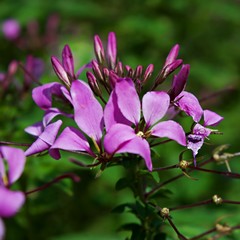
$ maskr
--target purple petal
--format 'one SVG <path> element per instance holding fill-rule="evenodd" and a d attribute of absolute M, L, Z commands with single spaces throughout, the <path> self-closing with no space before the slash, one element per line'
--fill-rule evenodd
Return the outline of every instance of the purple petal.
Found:
<path fill-rule="evenodd" d="M 67 45 L 65 45 L 62 52 L 62 59 L 63 67 L 68 74 L 69 72 L 69 74 L 73 79 L 74 77 L 74 64 L 73 57 L 70 47 Z"/>
<path fill-rule="evenodd" d="M 154 124 L 160 120 L 166 113 L 168 109 L 170 101 L 169 95 L 165 92 L 161 91 L 162 92 L 153 91 L 151 92 L 149 92 L 144 95 L 142 101 L 142 105 L 143 115 L 146 122 L 147 126 L 148 127 Z"/>
<path fill-rule="evenodd" d="M 73 115 L 71 114 L 67 114 L 63 112 L 56 108 L 51 108 L 47 110 L 44 115 L 43 119 L 42 123 L 43 121 L 43 126 L 46 127 L 56 116 L 61 115 L 65 116 L 69 118 L 73 118 Z"/>
<path fill-rule="evenodd" d="M 103 111 L 102 107 L 98 101 L 97 101 L 92 92 L 90 88 L 85 82 L 78 80 L 77 80 L 72 83 L 71 91 L 72 101 L 73 101 L 74 113 L 75 120 L 81 130 L 94 139 L 98 142 L 101 138 L 102 136 L 103 124 Z"/>
<path fill-rule="evenodd" d="M 206 128 L 203 126 L 199 124 L 196 124 L 193 129 L 193 134 L 198 135 L 200 135 L 204 137 L 204 138 L 208 137 L 211 133 L 211 130 L 207 128 Z"/>
<path fill-rule="evenodd" d="M 161 122 L 155 125 L 151 130 L 151 135 L 159 137 L 166 137 L 171 139 L 177 142 L 181 145 L 186 146 L 186 140 L 185 133 L 181 125 L 171 120 L 167 121 Z"/>
<path fill-rule="evenodd" d="M 26 160 L 25 158 L 24 151 L 20 149 L 5 146 L 1 146 L 3 147 L 0 147 L 0 153 L 1 153 L 3 158 L 7 161 L 8 165 L 8 177 L 9 183 L 10 185 L 18 179 L 21 175 L 24 169 L 25 164 Z"/>
<path fill-rule="evenodd" d="M 169 93 L 169 94 L 171 98 L 172 99 L 176 98 L 184 89 L 186 84 L 190 69 L 190 65 L 186 64 L 188 65 L 183 65 L 181 69 L 178 74 L 174 76 L 172 84 L 172 87 Z"/>
<path fill-rule="evenodd" d="M 6 39 L 10 40 L 14 40 L 18 38 L 20 34 L 20 30 L 21 32 L 20 26 L 18 21 L 14 19 L 7 19 L 9 20 L 5 20 L 2 25 L 2 31 Z"/>
<path fill-rule="evenodd" d="M 203 113 L 202 107 L 201 107 L 197 98 L 192 94 L 188 92 L 184 91 L 179 95 L 177 97 L 178 101 L 177 102 L 177 106 L 182 110 L 188 115 L 192 117 L 195 122 L 197 122 L 200 120 Z"/>
<path fill-rule="evenodd" d="M 24 131 L 31 135 L 36 136 L 38 136 L 42 133 L 44 129 L 43 124 L 42 122 L 38 122 L 34 124 L 25 128 Z"/>
<path fill-rule="evenodd" d="M 52 56 L 51 59 L 52 65 L 55 72 L 59 79 L 62 80 L 69 88 L 71 85 L 71 84 L 68 77 L 67 73 L 64 68 L 60 62 L 56 57 Z"/>
<path fill-rule="evenodd" d="M 141 108 L 140 101 L 133 82 L 130 78 L 123 78 L 125 79 L 121 79 L 116 83 L 114 91 L 116 92 L 118 104 L 120 110 L 125 118 L 136 125 L 139 123 L 140 119 L 140 114 Z"/>
<path fill-rule="evenodd" d="M 60 83 L 54 82 L 52 83 L 45 84 L 42 86 L 40 86 L 33 89 L 32 95 L 33 99 L 38 106 L 44 110 L 46 110 L 51 107 L 52 107 L 52 95 L 62 96 L 62 89 L 61 91 L 62 86 Z"/>
<path fill-rule="evenodd" d="M 92 68 L 92 62 L 91 62 L 89 63 L 88 63 L 84 65 L 78 70 L 76 74 L 76 78 L 78 78 L 80 75 L 85 69 Z"/>
<path fill-rule="evenodd" d="M 5 231 L 5 227 L 3 222 L 1 218 L 0 219 L 0 240 L 4 239 Z"/>
<path fill-rule="evenodd" d="M 212 111 L 208 110 L 204 110 L 203 112 L 204 116 L 204 126 L 215 126 L 219 124 L 224 118 L 219 115 L 216 113 Z"/>
<path fill-rule="evenodd" d="M 25 194 L 19 191 L 12 191 L 6 188 L 2 187 L 0 187 L 0 217 L 10 217 L 16 214 L 25 202 Z"/>
<path fill-rule="evenodd" d="M 89 144 L 87 140 L 82 133 L 78 130 L 72 127 L 66 127 L 60 135 L 56 140 L 52 146 L 50 150 L 53 149 L 60 149 L 70 151 L 83 151 L 87 152 L 94 157 L 95 157 L 95 155 L 91 150 Z"/>
<path fill-rule="evenodd" d="M 25 155 L 28 156 L 47 150 L 53 144 L 55 140 L 59 130 L 62 123 L 62 121 L 61 120 L 57 120 L 59 121 L 50 124 L 46 127 L 42 133 L 32 145 L 25 151 Z"/>
<path fill-rule="evenodd" d="M 150 147 L 147 141 L 144 139 L 136 135 L 135 136 L 135 137 L 129 141 L 128 141 L 119 148 L 116 153 L 128 153 L 137 154 L 141 156 L 145 161 L 145 163 L 149 171 L 152 171 L 152 163 L 151 158 Z"/>
<path fill-rule="evenodd" d="M 191 134 L 187 136 L 187 148 L 191 150 L 192 150 L 194 159 L 194 164 L 196 167 L 196 155 L 197 155 L 199 150 L 202 146 L 204 142 L 204 137 L 200 135 Z"/>
<path fill-rule="evenodd" d="M 164 68 L 170 64 L 177 58 L 178 54 L 180 48 L 178 44 L 177 44 L 173 46 L 169 53 L 167 57 L 163 68 Z"/>
<path fill-rule="evenodd" d="M 131 126 L 131 122 L 126 119 L 121 112 L 118 106 L 117 101 L 117 97 L 115 91 L 112 91 L 112 92 L 106 105 L 104 111 L 104 119 L 106 130 L 107 132 L 114 124 L 119 123 Z"/>
<path fill-rule="evenodd" d="M 117 51 L 117 43 L 116 36 L 114 32 L 110 32 L 108 36 L 108 40 L 107 51 L 109 63 L 112 69 L 114 69 L 115 65 L 116 65 Z"/>
<path fill-rule="evenodd" d="M 123 124 L 114 124 L 109 130 L 105 136 L 104 141 L 104 147 L 107 153 L 112 154 L 113 154 L 120 149 L 122 145 L 126 143 L 128 141 L 136 137 L 136 135 L 133 128 Z"/>

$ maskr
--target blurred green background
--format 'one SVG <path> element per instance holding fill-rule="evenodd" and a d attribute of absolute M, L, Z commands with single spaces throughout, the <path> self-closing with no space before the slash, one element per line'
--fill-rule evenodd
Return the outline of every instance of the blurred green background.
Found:
<path fill-rule="evenodd" d="M 203 107 L 217 112 L 225 118 L 218 128 L 224 134 L 210 137 L 209 145 L 204 145 L 199 155 L 210 156 L 213 149 L 220 144 L 230 144 L 229 152 L 240 152 L 240 93 L 240 67 L 240 2 L 236 0 L 214 0 L 210 1 L 194 0 L 138 0 L 126 1 L 61 0 L 55 1 L 27 0 L 9 1 L 0 2 L 0 23 L 9 18 L 17 19 L 21 26 L 21 37 L 25 40 L 20 45 L 13 41 L 6 40 L 0 32 L 0 72 L 6 72 L 9 62 L 14 59 L 25 62 L 28 54 L 44 59 L 45 71 L 41 79 L 42 83 L 58 81 L 51 68 L 50 55 L 60 56 L 64 44 L 69 44 L 73 51 L 76 69 L 93 58 L 93 36 L 98 33 L 106 44 L 108 31 L 113 31 L 117 34 L 119 58 L 126 64 L 135 67 L 140 64 L 145 67 L 152 62 L 155 66 L 154 76 L 160 71 L 168 52 L 174 44 L 179 43 L 181 47 L 179 57 L 191 65 L 187 89 L 202 99 L 216 92 L 220 93 L 202 102 Z M 65 172 L 73 171 L 81 176 L 81 182 L 73 185 L 67 180 L 53 186 L 39 193 L 32 194 L 19 214 L 13 219 L 6 219 L 7 239 L 35 239 L 60 240 L 123 239 L 130 234 L 126 232 L 116 232 L 121 223 L 136 221 L 131 214 L 118 215 L 110 213 L 111 209 L 121 203 L 135 200 L 128 189 L 117 192 L 114 187 L 116 182 L 124 173 L 123 168 L 107 169 L 100 178 L 94 179 L 96 172 L 83 170 L 68 162 L 69 154 L 63 154 L 61 161 L 55 161 L 45 156 L 37 158 L 29 158 L 25 173 L 18 185 L 23 189 L 32 189 Z M 186 177 L 168 186 L 172 193 L 168 198 L 160 200 L 159 205 L 169 207 L 200 201 L 209 198 L 216 193 L 224 198 L 240 201 L 239 181 L 200 172 L 191 174 L 200 180 L 194 182 Z M 31 99 L 31 88 L 21 96 L 12 85 L 0 100 L 0 140 L 19 142 L 31 142 L 32 138 L 23 132 L 23 128 L 40 120 L 44 112 L 37 108 Z M 231 225 L 240 224 L 240 208 L 235 206 L 209 206 L 191 210 L 182 210 L 172 214 L 173 220 L 184 235 L 191 237 L 213 227 L 218 218 L 225 217 L 224 221 Z M 56 17 L 56 29 L 53 40 L 47 43 L 36 43 L 36 38 L 29 36 L 29 23 L 38 24 L 38 37 L 42 39 L 46 34 L 47 24 L 50 16 Z M 160 147 L 156 151 L 161 161 L 160 166 L 176 163 L 179 152 L 183 149 L 171 143 Z M 160 173 L 160 179 L 164 180 L 180 172 L 176 170 Z M 240 172 L 239 157 L 229 163 L 234 172 Z M 221 239 L 240 239 L 240 235 L 237 231 L 230 236 Z M 17 76 L 20 85 L 23 80 L 23 75 L 19 69 Z M 162 87 L 170 87 L 171 77 Z M 217 170 L 226 170 L 225 165 L 218 165 Z M 177 239 L 172 230 L 167 228 L 173 238 Z M 183 120 L 188 132 L 190 126 Z M 82 79 L 87 79 L 83 73 Z"/>

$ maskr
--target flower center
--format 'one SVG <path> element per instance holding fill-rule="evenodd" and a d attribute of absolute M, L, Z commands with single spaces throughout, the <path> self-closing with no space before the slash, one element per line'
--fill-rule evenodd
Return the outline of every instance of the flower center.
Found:
<path fill-rule="evenodd" d="M 141 131 L 139 131 L 136 135 L 143 138 L 144 137 L 144 133 Z"/>

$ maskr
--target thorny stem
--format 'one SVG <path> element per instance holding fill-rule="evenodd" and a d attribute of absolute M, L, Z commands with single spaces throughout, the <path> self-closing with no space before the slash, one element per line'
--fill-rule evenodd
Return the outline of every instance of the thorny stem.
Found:
<path fill-rule="evenodd" d="M 167 140 L 156 143 L 150 145 L 150 147 L 152 147 L 156 146 L 167 143 L 172 141 L 174 140 L 169 139 Z"/>
<path fill-rule="evenodd" d="M 171 217 L 167 217 L 167 219 L 169 223 L 176 233 L 179 239 L 182 240 L 187 240 L 187 238 L 182 235 L 176 227 L 173 222 L 170 218 Z"/>
<path fill-rule="evenodd" d="M 150 191 L 147 193 L 145 193 L 145 197 L 146 199 L 151 195 L 157 191 L 157 190 L 171 182 L 177 180 L 177 179 L 183 177 L 181 176 L 185 176 L 184 174 L 180 174 L 176 176 L 167 180 L 168 181 L 162 182 L 162 183 L 158 185 Z M 213 161 L 215 159 L 211 158 L 207 160 L 200 163 L 199 166 L 202 166 L 207 164 Z M 187 172 L 190 172 L 194 170 L 195 169 L 191 169 Z"/>
<path fill-rule="evenodd" d="M 168 209 L 171 211 L 179 210 L 183 209 L 196 207 L 209 204 L 214 202 L 211 200 L 213 199 L 207 199 L 209 200 L 205 200 L 200 202 L 187 205 L 180 206 L 171 208 Z"/>
<path fill-rule="evenodd" d="M 25 192 L 25 195 L 29 195 L 29 194 L 43 190 L 47 188 L 53 184 L 58 182 L 66 178 L 70 178 L 71 179 L 75 182 L 81 181 L 80 180 L 80 179 L 76 174 L 72 173 L 67 173 L 57 177 L 51 181 L 35 189 Z"/>
<path fill-rule="evenodd" d="M 158 168 L 153 168 L 152 172 L 153 171 L 159 171 L 171 169 L 176 168 L 178 168 L 178 164 L 174 164 L 174 165 L 164 167 Z"/>

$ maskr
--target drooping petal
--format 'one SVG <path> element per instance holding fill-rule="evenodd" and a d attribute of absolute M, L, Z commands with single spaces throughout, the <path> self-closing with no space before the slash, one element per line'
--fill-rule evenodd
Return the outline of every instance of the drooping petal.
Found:
<path fill-rule="evenodd" d="M 186 140 L 185 133 L 181 125 L 174 121 L 170 120 L 162 122 L 161 122 L 155 125 L 151 130 L 151 135 L 159 137 L 166 137 L 171 139 L 177 142 L 181 145 L 186 146 Z"/>
<path fill-rule="evenodd" d="M 130 127 L 126 125 L 122 124 L 116 124 L 112 126 L 107 133 L 104 138 L 104 147 L 107 153 L 112 154 L 113 154 L 119 149 L 120 149 L 123 144 L 132 139 L 136 136 L 136 135 L 133 129 Z"/>
<path fill-rule="evenodd" d="M 130 78 L 126 78 L 122 79 L 118 79 L 120 80 L 117 82 L 116 83 L 114 91 L 116 92 L 118 104 L 120 110 L 125 118 L 136 125 L 138 124 L 140 120 L 140 116 L 141 106 L 139 98 L 133 82 Z"/>
<path fill-rule="evenodd" d="M 3 222 L 1 218 L 0 219 L 0 240 L 3 240 L 4 239 L 5 231 L 5 227 Z"/>
<path fill-rule="evenodd" d="M 44 110 L 46 110 L 51 107 L 52 107 L 52 95 L 62 96 L 63 95 L 61 89 L 62 85 L 60 83 L 54 82 L 52 83 L 44 84 L 44 85 L 34 88 L 32 94 L 33 99 L 38 106 Z"/>
<path fill-rule="evenodd" d="M 6 188 L 2 187 L 0 187 L 0 217 L 10 217 L 16 214 L 25 202 L 25 194 L 19 191 L 12 191 Z"/>
<path fill-rule="evenodd" d="M 185 66 L 184 64 L 178 74 L 174 76 L 172 84 L 172 87 L 170 91 L 169 90 L 169 94 L 172 100 L 176 98 L 184 89 L 186 84 L 190 69 L 190 65 L 186 64 Z"/>
<path fill-rule="evenodd" d="M 219 124 L 224 118 L 219 115 L 216 113 L 212 111 L 208 110 L 204 110 L 203 112 L 204 116 L 204 126 L 215 126 Z"/>
<path fill-rule="evenodd" d="M 34 124 L 25 128 L 24 131 L 31 135 L 36 136 L 38 136 L 42 133 L 44 129 L 43 124 L 42 122 L 38 122 Z"/>
<path fill-rule="evenodd" d="M 89 144 L 87 140 L 82 133 L 78 130 L 72 127 L 66 127 L 60 135 L 56 140 L 52 146 L 50 150 L 50 151 L 53 149 L 60 149 L 70 151 L 83 151 L 87 152 L 94 157 L 95 157 L 94 153 L 91 150 Z"/>
<path fill-rule="evenodd" d="M 28 156 L 38 153 L 39 153 L 48 149 L 52 146 L 55 140 L 59 130 L 62 123 L 62 121 L 61 120 L 57 120 L 59 121 L 50 124 L 46 127 L 42 133 L 30 147 L 25 151 L 25 155 Z"/>
<path fill-rule="evenodd" d="M 71 91 L 72 101 L 74 109 L 74 117 L 76 122 L 81 130 L 89 136 L 96 140 L 96 141 L 100 141 L 101 137 L 102 137 L 103 123 L 103 111 L 102 107 L 95 97 L 94 96 L 90 88 L 85 82 L 78 80 L 77 80 L 72 83 Z"/>
<path fill-rule="evenodd" d="M 70 48 L 69 45 L 65 45 L 62 52 L 62 60 L 63 66 L 66 72 L 73 78 L 74 76 L 74 65 L 73 56 Z"/>
<path fill-rule="evenodd" d="M 192 150 L 193 154 L 194 162 L 195 167 L 196 165 L 196 155 L 197 155 L 199 150 L 202 146 L 204 142 L 204 137 L 200 135 L 193 134 L 189 134 L 187 137 L 187 148 L 191 150 Z"/>
<path fill-rule="evenodd" d="M 140 155 L 145 161 L 145 163 L 149 171 L 152 171 L 152 165 L 151 156 L 150 147 L 147 141 L 141 137 L 136 135 L 135 136 L 135 137 L 129 141 L 125 142 L 117 151 L 116 153 L 131 153 Z"/>
<path fill-rule="evenodd" d="M 160 120 L 166 113 L 168 109 L 170 103 L 170 99 L 169 95 L 165 92 L 161 91 L 151 91 L 153 92 L 149 92 L 144 95 L 142 101 L 142 105 L 143 115 L 146 122 L 147 126 L 150 126 L 154 124 Z"/>
<path fill-rule="evenodd" d="M 106 105 L 104 111 L 104 119 L 106 130 L 107 132 L 114 124 L 119 123 L 120 123 L 131 126 L 131 122 L 126 119 L 121 112 L 117 103 L 117 97 L 115 91 L 112 91 L 112 92 Z"/>
<path fill-rule="evenodd" d="M 178 99 L 177 103 L 176 103 L 178 107 L 182 110 L 188 115 L 192 117 L 195 122 L 197 122 L 200 120 L 203 113 L 202 107 L 201 107 L 197 98 L 192 94 L 188 92 L 184 91 L 179 95 L 178 95 L 176 99 L 174 100 Z"/>
<path fill-rule="evenodd" d="M 1 153 L 3 158 L 7 161 L 8 165 L 8 180 L 10 185 L 18 179 L 21 175 L 24 169 L 26 160 L 24 153 L 24 150 L 6 146 L 2 146 L 0 147 L 0 151 Z"/>

